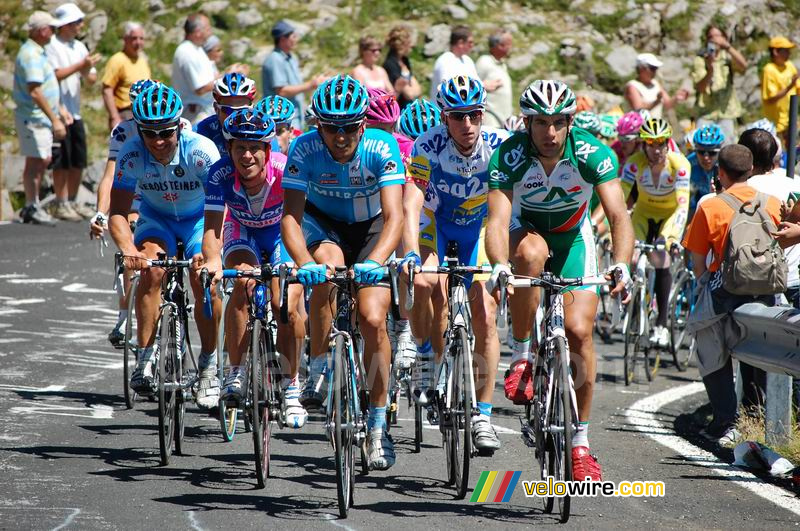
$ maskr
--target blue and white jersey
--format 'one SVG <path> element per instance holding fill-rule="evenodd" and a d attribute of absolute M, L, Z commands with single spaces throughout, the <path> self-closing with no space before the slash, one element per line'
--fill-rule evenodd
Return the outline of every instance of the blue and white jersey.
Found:
<path fill-rule="evenodd" d="M 133 119 L 121 121 L 110 134 L 107 160 L 116 160 L 118 154 L 124 143 L 131 138 L 138 137 L 137 125 Z M 180 118 L 179 124 L 182 131 L 190 131 L 192 127 L 190 122 L 184 118 Z"/>
<path fill-rule="evenodd" d="M 378 216 L 381 212 L 380 189 L 387 186 L 403 185 L 405 181 L 405 171 L 397 142 L 391 134 L 377 129 L 366 129 L 351 161 L 344 164 L 334 161 L 317 130 L 308 132 L 294 140 L 289 150 L 283 180 L 283 188 L 305 192 L 308 201 L 332 219 L 349 223 L 364 221 Z"/>
<path fill-rule="evenodd" d="M 118 154 L 113 188 L 133 193 L 138 191 L 144 204 L 162 216 L 178 221 L 203 215 L 208 177 L 211 166 L 219 160 L 219 153 L 212 141 L 191 131 L 182 131 L 179 135 L 177 150 L 169 164 L 163 165 L 151 155 L 138 135 L 126 141 Z"/>
<path fill-rule="evenodd" d="M 194 127 L 194 132 L 195 132 L 213 141 L 215 144 L 220 154 L 227 153 L 227 150 L 224 137 L 222 131 L 222 126 L 216 114 L 215 113 L 199 122 Z"/>
<path fill-rule="evenodd" d="M 425 208 L 435 214 L 437 219 L 460 226 L 484 223 L 488 210 L 488 170 L 489 162 L 496 148 L 511 135 L 508 131 L 489 127 L 482 127 L 480 137 L 471 155 L 465 156 L 460 153 L 449 135 L 445 124 L 441 124 L 430 129 L 416 139 L 412 153 L 409 174 L 413 182 L 426 191 Z"/>

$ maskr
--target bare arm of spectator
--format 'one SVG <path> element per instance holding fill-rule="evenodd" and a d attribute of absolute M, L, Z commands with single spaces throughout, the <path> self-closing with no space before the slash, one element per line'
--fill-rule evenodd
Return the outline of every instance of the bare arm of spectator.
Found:
<path fill-rule="evenodd" d="M 275 93 L 280 96 L 287 98 L 292 98 L 298 94 L 312 91 L 327 78 L 323 75 L 319 75 L 304 83 L 296 85 L 288 85 L 277 87 L 275 87 Z"/>
<path fill-rule="evenodd" d="M 114 96 L 114 87 L 109 86 L 104 84 L 102 88 L 102 93 L 103 101 L 109 116 L 108 121 L 109 131 L 113 130 L 118 124 L 122 121 L 117 108 Z"/>
<path fill-rule="evenodd" d="M 695 278 L 699 278 L 706 270 L 706 256 L 692 251 L 693 267 L 693 271 L 695 275 Z"/>
<path fill-rule="evenodd" d="M 60 117 L 51 109 L 42 91 L 40 83 L 28 83 L 28 88 L 30 95 L 33 100 L 40 108 L 52 123 L 53 135 L 56 140 L 62 140 L 66 135 L 66 128 Z"/>
<path fill-rule="evenodd" d="M 99 62 L 102 57 L 100 54 L 91 54 L 93 55 L 88 55 L 81 61 L 75 63 L 67 67 L 55 69 L 56 79 L 60 81 L 79 71 L 84 75 L 88 75 L 91 69 Z M 96 80 L 96 72 L 94 76 Z M 94 80 L 89 82 L 94 82 Z"/>
<path fill-rule="evenodd" d="M 402 94 L 406 99 L 411 100 L 418 98 L 421 94 L 421 88 L 416 78 L 412 75 L 410 79 L 401 76 L 397 78 L 394 84 L 394 89 L 397 94 Z"/>
<path fill-rule="evenodd" d="M 643 110 L 650 110 L 662 102 L 662 99 L 666 93 L 662 88 L 662 90 L 654 101 L 648 104 L 644 103 L 641 94 L 635 86 L 630 83 L 626 85 L 624 97 L 634 111 Z M 668 100 L 669 96 L 667 96 Z"/>
<path fill-rule="evenodd" d="M 730 42 L 722 35 L 720 34 L 715 36 L 716 37 L 711 40 L 720 48 L 727 51 L 731 56 L 734 70 L 740 73 L 745 73 L 747 66 L 747 61 L 743 55 L 730 44 Z"/>
<path fill-rule="evenodd" d="M 763 98 L 763 103 L 768 104 L 773 104 L 784 98 L 788 93 L 794 89 L 797 82 L 800 78 L 800 74 L 795 73 L 790 81 L 787 86 L 777 92 L 772 96 Z"/>

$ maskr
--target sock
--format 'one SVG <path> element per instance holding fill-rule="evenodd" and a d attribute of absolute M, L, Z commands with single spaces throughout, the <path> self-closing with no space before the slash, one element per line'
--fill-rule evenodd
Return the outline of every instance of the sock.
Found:
<path fill-rule="evenodd" d="M 201 352 L 198 361 L 198 369 L 202 370 L 209 367 L 216 367 L 217 361 L 217 353 L 215 349 L 213 352 L 207 353 Z"/>
<path fill-rule="evenodd" d="M 289 382 L 285 389 L 285 394 L 284 392 L 285 400 L 288 401 L 299 402 L 300 393 L 299 380 L 296 374 Z"/>
<path fill-rule="evenodd" d="M 588 436 L 589 426 L 589 422 L 579 422 L 578 426 L 578 430 L 573 434 L 572 441 L 573 448 L 578 446 L 582 446 L 589 447 Z"/>
<path fill-rule="evenodd" d="M 327 356 L 323 355 L 318 356 L 310 358 L 310 365 L 309 370 L 310 374 L 318 375 L 323 373 L 327 364 Z"/>
<path fill-rule="evenodd" d="M 490 420 L 492 409 L 492 404 L 484 402 L 477 402 L 479 413 L 480 418 L 486 420 Z M 473 418 L 475 417 L 473 414 Z"/>
<path fill-rule="evenodd" d="M 421 343 L 417 340 L 417 357 L 420 359 L 427 359 L 431 358 L 433 354 L 432 350 L 432 346 L 430 340 L 427 340 Z"/>
<path fill-rule="evenodd" d="M 153 362 L 155 348 L 152 344 L 150 347 L 146 347 L 139 352 L 138 360 L 142 361 Z"/>
<path fill-rule="evenodd" d="M 394 328 L 396 333 L 410 332 L 410 325 L 408 320 L 404 319 L 400 319 L 395 321 L 395 326 Z"/>
<path fill-rule="evenodd" d="M 667 326 L 669 292 L 672 282 L 672 276 L 668 268 L 660 268 L 655 270 L 655 284 L 654 288 L 658 310 L 658 316 L 656 322 L 656 326 Z"/>
<path fill-rule="evenodd" d="M 120 310 L 118 313 L 118 318 L 115 327 L 118 331 L 125 322 L 127 318 L 128 312 L 127 310 Z"/>
<path fill-rule="evenodd" d="M 523 361 L 531 359 L 531 351 L 530 353 L 531 342 L 530 337 L 526 339 L 522 340 L 514 338 L 512 358 L 511 361 L 511 365 Z"/>
<path fill-rule="evenodd" d="M 378 407 L 370 405 L 368 410 L 367 427 L 368 432 L 374 429 L 386 429 L 386 407 Z"/>

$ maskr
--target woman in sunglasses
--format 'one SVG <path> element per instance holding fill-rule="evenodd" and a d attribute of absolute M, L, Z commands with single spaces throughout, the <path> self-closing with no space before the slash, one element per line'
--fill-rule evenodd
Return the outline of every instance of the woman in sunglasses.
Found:
<path fill-rule="evenodd" d="M 215 81 L 213 92 L 215 115 L 209 116 L 196 124 L 194 131 L 214 141 L 220 154 L 224 155 L 227 151 L 224 136 L 222 130 L 222 125 L 226 118 L 236 110 L 248 108 L 252 106 L 256 93 L 255 81 L 237 72 L 226 74 Z"/>
<path fill-rule="evenodd" d="M 359 52 L 361 61 L 353 70 L 351 75 L 369 89 L 379 89 L 391 94 L 396 93 L 387 72 L 378 62 L 381 57 L 382 45 L 375 37 L 368 35 L 363 37 L 359 41 Z"/>
<path fill-rule="evenodd" d="M 663 243 L 671 252 L 674 245 L 679 245 L 685 229 L 689 211 L 691 165 L 682 153 L 669 150 L 669 141 L 672 136 L 672 128 L 664 119 L 652 118 L 641 126 L 639 136 L 643 143 L 643 150 L 632 155 L 623 169 L 622 184 L 629 207 L 633 205 L 632 221 L 636 239 L 651 244 Z M 658 308 L 658 316 L 651 341 L 662 348 L 668 348 L 670 338 L 667 323 L 668 312 L 667 308 L 669 292 L 672 283 L 669 254 L 665 251 L 652 251 L 649 258 L 655 269 L 655 292 Z"/>
<path fill-rule="evenodd" d="M 154 392 L 154 353 L 155 329 L 161 298 L 161 285 L 164 269 L 149 269 L 147 260 L 156 258 L 161 251 L 175 257 L 178 239 L 185 244 L 185 256 L 200 260 L 206 185 L 210 168 L 219 158 L 219 152 L 212 141 L 191 131 L 182 131 L 179 124 L 183 108 L 181 99 L 175 90 L 162 84 L 157 84 L 146 89 L 136 97 L 132 109 L 139 135 L 127 140 L 119 152 L 110 201 L 110 229 L 112 237 L 124 255 L 126 268 L 143 271 L 136 295 L 138 362 L 130 383 L 131 389 L 143 395 Z M 201 351 L 198 361 L 200 378 L 197 402 L 203 408 L 217 405 L 219 386 L 217 378 L 216 329 L 220 307 L 219 301 L 215 301 L 213 320 L 205 317 L 201 304 L 196 305 L 194 314 L 201 342 Z M 134 236 L 127 219 L 135 193 L 140 196 L 139 219 Z M 203 292 L 197 275 L 189 275 L 195 300 L 202 300 Z"/>
<path fill-rule="evenodd" d="M 718 177 L 718 155 L 725 140 L 725 136 L 721 128 L 715 124 L 709 124 L 697 129 L 692 138 L 693 152 L 689 154 L 687 158 L 691 166 L 691 176 L 690 181 L 691 193 L 689 215 L 689 221 L 692 218 L 699 199 L 712 191 L 712 185 Z"/>

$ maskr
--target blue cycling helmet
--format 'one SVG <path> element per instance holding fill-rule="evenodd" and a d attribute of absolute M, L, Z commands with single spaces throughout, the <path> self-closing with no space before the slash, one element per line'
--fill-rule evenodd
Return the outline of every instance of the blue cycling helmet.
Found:
<path fill-rule="evenodd" d="M 725 135 L 719 126 L 715 124 L 708 124 L 698 129 L 693 136 L 693 145 L 696 149 L 701 147 L 720 148 L 725 139 Z"/>
<path fill-rule="evenodd" d="M 213 95 L 216 100 L 222 97 L 246 97 L 251 101 L 255 98 L 256 90 L 255 81 L 237 72 L 226 74 L 214 82 Z"/>
<path fill-rule="evenodd" d="M 369 106 L 369 96 L 365 85 L 348 75 L 337 75 L 327 80 L 320 85 L 313 94 L 312 101 L 314 113 L 321 123 L 346 124 L 360 122 L 365 119 Z"/>
<path fill-rule="evenodd" d="M 224 120 L 222 129 L 223 137 L 228 141 L 236 139 L 241 140 L 263 142 L 269 144 L 275 135 L 275 123 L 268 114 L 254 110 L 248 109 L 240 109 L 235 111 Z"/>
<path fill-rule="evenodd" d="M 435 105 L 427 100 L 423 99 L 416 99 L 404 108 L 400 116 L 398 123 L 398 131 L 411 139 L 415 139 L 424 133 L 429 129 L 441 123 L 441 118 L 439 108 Z"/>
<path fill-rule="evenodd" d="M 135 82 L 130 86 L 129 93 L 130 101 L 134 102 L 137 96 L 149 87 L 154 86 L 160 84 L 160 82 L 155 80 L 149 79 L 143 79 Z"/>
<path fill-rule="evenodd" d="M 287 124 L 293 120 L 295 113 L 295 105 L 287 98 L 275 95 L 263 98 L 256 103 L 252 109 L 261 112 L 270 116 L 276 124 Z"/>
<path fill-rule="evenodd" d="M 444 81 L 439 85 L 436 97 L 436 103 L 443 111 L 477 107 L 482 108 L 485 106 L 486 98 L 486 93 L 482 84 L 479 80 L 466 76 L 461 75 Z"/>
<path fill-rule="evenodd" d="M 183 108 L 181 99 L 177 92 L 169 86 L 160 83 L 149 87 L 137 96 L 132 106 L 132 111 L 135 122 L 140 125 L 156 125 L 169 124 L 177 122 L 182 114 Z"/>

